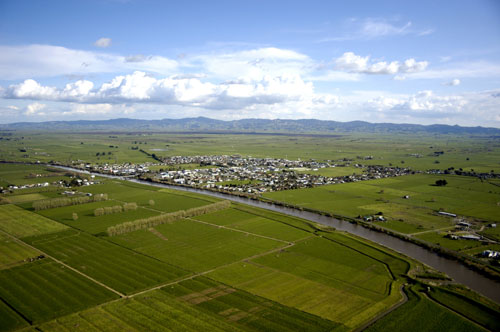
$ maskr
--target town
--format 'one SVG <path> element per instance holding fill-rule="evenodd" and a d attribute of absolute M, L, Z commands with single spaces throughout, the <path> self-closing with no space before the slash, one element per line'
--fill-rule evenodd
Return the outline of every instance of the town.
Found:
<path fill-rule="evenodd" d="M 369 180 L 413 174 L 417 172 L 408 167 L 399 167 L 372 165 L 365 165 L 358 163 L 351 164 L 352 160 L 344 159 L 337 161 L 330 161 L 320 162 L 313 160 L 309 161 L 268 158 L 243 157 L 239 155 L 212 155 L 210 156 L 176 156 L 164 158 L 162 163 L 155 166 L 166 166 L 158 172 L 151 172 L 150 167 L 154 164 L 148 163 L 137 165 L 132 164 L 116 165 L 99 165 L 81 164 L 80 168 L 100 173 L 127 176 L 144 175 L 162 182 L 175 185 L 185 185 L 198 188 L 213 189 L 229 192 L 242 192 L 252 194 L 260 194 L 267 192 L 313 187 L 323 185 Z M 354 173 L 350 175 L 331 177 L 313 173 L 322 169 L 336 167 L 351 167 L 359 168 L 363 174 Z M 191 169 L 182 169 L 181 165 L 200 165 Z"/>

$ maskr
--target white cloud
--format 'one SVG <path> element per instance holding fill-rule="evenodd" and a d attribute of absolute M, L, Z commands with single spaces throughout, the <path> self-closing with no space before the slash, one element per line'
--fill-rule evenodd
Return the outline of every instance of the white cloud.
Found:
<path fill-rule="evenodd" d="M 253 80 L 245 79 L 229 81 L 218 84 L 203 81 L 197 78 L 170 77 L 159 79 L 150 76 L 143 72 L 137 71 L 129 75 L 117 76 L 109 82 L 102 84 L 100 88 L 94 89 L 91 81 L 80 80 L 68 85 L 62 89 L 41 85 L 37 82 L 30 79 L 18 84 L 9 86 L 3 93 L 3 98 L 77 102 L 82 103 L 106 103 L 115 104 L 127 102 L 140 103 L 151 103 L 200 107 L 211 109 L 242 109 L 255 104 L 271 104 L 305 100 L 328 103 L 335 101 L 331 95 L 315 95 L 312 82 L 304 82 L 298 75 L 266 76 L 259 80 Z"/>
<path fill-rule="evenodd" d="M 454 79 L 458 77 L 464 78 L 465 77 L 469 78 L 486 77 L 500 77 L 500 65 L 496 63 L 484 61 L 473 61 L 471 62 L 463 62 L 448 63 L 443 67 L 435 67 L 408 75 L 408 78 L 415 79 Z"/>
<path fill-rule="evenodd" d="M 353 73 L 378 74 L 389 74 L 391 75 L 401 73 L 411 73 L 423 71 L 428 65 L 427 61 L 418 62 L 412 58 L 408 59 L 401 63 L 398 61 L 387 62 L 383 61 L 377 62 L 370 62 L 370 57 L 368 56 L 363 57 L 355 54 L 352 52 L 345 52 L 344 54 L 335 60 L 335 69 L 341 70 Z"/>
<path fill-rule="evenodd" d="M 165 75 L 174 73 L 178 67 L 178 61 L 159 56 L 151 56 L 140 59 L 136 57 L 136 61 L 130 61 L 129 57 L 97 52 L 69 49 L 64 47 L 48 45 L 29 45 L 27 46 L 0 46 L 0 78 L 8 80 L 44 77 L 52 77 L 64 75 L 87 75 L 97 73 L 117 73 L 138 70 L 143 70 Z"/>
<path fill-rule="evenodd" d="M 345 41 L 354 40 L 369 40 L 391 36 L 402 36 L 411 34 L 419 36 L 425 36 L 433 33 L 435 29 L 414 29 L 411 21 L 401 23 L 381 18 L 371 18 L 361 19 L 353 18 L 344 23 L 344 29 L 346 31 L 343 35 L 335 37 L 329 37 L 318 40 L 318 42 Z"/>
<path fill-rule="evenodd" d="M 460 85 L 461 81 L 458 79 L 456 78 L 448 82 L 445 82 L 444 85 L 451 86 L 456 86 Z"/>
<path fill-rule="evenodd" d="M 454 95 L 442 96 L 436 95 L 431 91 L 426 90 L 404 97 L 388 97 L 384 96 L 368 100 L 365 105 L 368 109 L 372 109 L 378 112 L 400 116 L 404 115 L 408 115 L 415 118 L 421 117 L 428 118 L 441 118 L 444 116 L 457 116 L 462 114 L 469 103 L 469 99 L 461 95 Z"/>
<path fill-rule="evenodd" d="M 238 79 L 243 78 L 253 80 L 259 80 L 266 76 L 295 75 L 301 75 L 312 70 L 316 64 L 308 56 L 292 50 L 269 47 L 242 51 L 216 54 L 207 54 L 189 57 L 184 58 L 180 63 L 187 68 L 197 68 L 202 71 L 213 77 L 223 79 Z"/>
<path fill-rule="evenodd" d="M 104 48 L 106 48 L 110 46 L 112 41 L 111 38 L 103 38 L 105 37 L 99 39 L 93 44 L 97 47 Z"/>
<path fill-rule="evenodd" d="M 40 111 L 46 108 L 47 105 L 35 102 L 35 103 L 30 104 L 27 106 L 25 111 L 24 114 L 28 116 L 39 115 L 45 115 L 45 113 Z"/>
<path fill-rule="evenodd" d="M 381 19 L 366 19 L 361 25 L 360 32 L 362 36 L 370 38 L 374 38 L 383 36 L 394 35 L 404 35 L 409 33 L 412 23 L 408 22 L 401 26 L 397 26 L 390 23 L 385 20 Z"/>

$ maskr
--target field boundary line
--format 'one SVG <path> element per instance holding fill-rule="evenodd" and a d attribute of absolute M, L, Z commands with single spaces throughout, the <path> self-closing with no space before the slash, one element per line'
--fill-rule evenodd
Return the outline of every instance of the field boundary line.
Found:
<path fill-rule="evenodd" d="M 404 290 L 404 285 L 401 285 L 400 290 L 401 295 L 402 294 L 403 298 L 399 301 L 393 305 L 387 310 L 379 314 L 365 323 L 361 326 L 352 331 L 354 332 L 360 332 L 364 330 L 392 312 L 404 304 L 408 302 L 408 297 L 406 294 Z"/>
<path fill-rule="evenodd" d="M 424 296 L 430 301 L 448 310 L 465 319 L 482 328 L 486 330 L 490 330 L 488 328 L 484 326 L 472 319 L 466 316 L 452 308 L 434 299 L 425 292 L 419 292 Z"/>
<path fill-rule="evenodd" d="M 232 262 L 212 268 L 212 269 L 200 272 L 194 274 L 181 279 L 172 281 L 164 284 L 153 287 L 149 289 L 145 290 L 129 295 L 128 298 L 132 298 L 139 295 L 152 291 L 160 289 L 168 286 L 177 284 L 184 281 L 193 279 L 200 276 L 204 275 L 233 264 L 244 262 L 249 262 L 249 260 L 270 254 L 279 251 L 284 250 L 295 245 L 295 243 L 289 243 L 285 246 L 273 249 L 268 251 L 243 258 L 237 261 Z"/>
<path fill-rule="evenodd" d="M 446 227 L 445 227 L 437 229 L 428 230 L 420 232 L 412 233 L 406 235 L 413 236 L 427 233 L 436 232 L 449 229 L 454 229 L 454 226 L 448 226 Z"/>
<path fill-rule="evenodd" d="M 271 237 L 257 234 L 241 230 L 228 227 L 222 225 L 218 225 L 206 222 L 188 217 L 187 218 L 183 218 L 185 219 L 200 223 L 218 228 L 221 228 L 233 231 L 240 232 L 245 234 L 263 238 L 289 244 L 294 244 L 294 242 L 293 241 L 289 241 L 278 239 Z"/>
<path fill-rule="evenodd" d="M 17 242 L 25 245 L 31 248 L 40 252 L 49 258 L 75 272 L 81 275 L 99 285 L 109 290 L 123 298 L 127 297 L 126 295 L 121 293 L 114 289 L 95 279 L 78 270 L 59 260 L 54 257 L 35 247 L 17 238 L 2 230 L 0 230 L 0 232 L 1 232 L 8 236 Z"/>

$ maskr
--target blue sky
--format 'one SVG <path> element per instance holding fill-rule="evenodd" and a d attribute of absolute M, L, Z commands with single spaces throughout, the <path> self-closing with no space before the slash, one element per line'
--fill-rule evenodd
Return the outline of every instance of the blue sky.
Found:
<path fill-rule="evenodd" d="M 500 1 L 353 1 L 345 2 L 323 1 L 138 1 L 14 1 L 2 0 L 0 6 L 0 122 L 94 119 L 125 117 L 150 119 L 204 116 L 221 119 L 258 118 L 312 118 L 343 121 L 362 120 L 373 122 L 438 123 L 500 127 Z"/>

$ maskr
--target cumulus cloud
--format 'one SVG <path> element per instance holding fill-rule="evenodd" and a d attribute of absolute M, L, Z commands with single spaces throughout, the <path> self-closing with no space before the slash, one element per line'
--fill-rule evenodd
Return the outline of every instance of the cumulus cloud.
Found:
<path fill-rule="evenodd" d="M 45 109 L 47 105 L 36 102 L 35 103 L 29 104 L 26 108 L 24 114 L 28 116 L 37 115 L 45 115 L 45 113 L 43 112 L 40 111 L 44 109 Z"/>
<path fill-rule="evenodd" d="M 352 52 L 346 52 L 335 60 L 335 69 L 354 73 L 377 74 L 391 74 L 391 75 L 403 73 L 413 73 L 423 71 L 428 65 L 428 61 L 417 62 L 413 57 L 402 62 L 397 61 L 387 62 L 383 61 L 377 62 L 371 62 L 369 56 L 365 56 L 365 57 L 357 55 Z"/>
<path fill-rule="evenodd" d="M 414 117 L 430 117 L 437 118 L 442 117 L 445 115 L 457 115 L 463 112 L 465 107 L 468 103 L 468 99 L 463 96 L 459 95 L 442 96 L 436 95 L 430 90 L 425 90 L 402 98 L 400 97 L 380 97 L 369 100 L 365 103 L 365 107 L 381 112 L 388 112 L 392 114 L 405 115 L 410 115 Z"/>
<path fill-rule="evenodd" d="M 241 109 L 254 104 L 271 104 L 302 100 L 306 99 L 318 103 L 331 103 L 336 101 L 327 95 L 320 96 L 315 94 L 312 83 L 303 81 L 298 75 L 266 76 L 259 80 L 242 79 L 229 81 L 218 84 L 203 81 L 197 78 L 181 77 L 174 76 L 158 79 L 143 72 L 137 71 L 132 74 L 118 76 L 94 89 L 94 85 L 91 81 L 81 80 L 66 85 L 63 89 L 41 85 L 37 81 L 29 79 L 19 84 L 12 85 L 5 89 L 3 98 L 42 100 L 75 102 L 91 104 L 100 103 L 122 103 L 126 102 L 141 103 L 151 103 L 200 107 L 211 109 Z"/>
<path fill-rule="evenodd" d="M 106 48 L 110 46 L 112 41 L 111 38 L 107 38 L 103 37 L 95 41 L 94 45 L 97 47 L 104 48 Z"/>
<path fill-rule="evenodd" d="M 456 86 L 460 85 L 461 81 L 458 79 L 454 79 L 448 82 L 444 83 L 444 85 L 451 86 Z"/>

